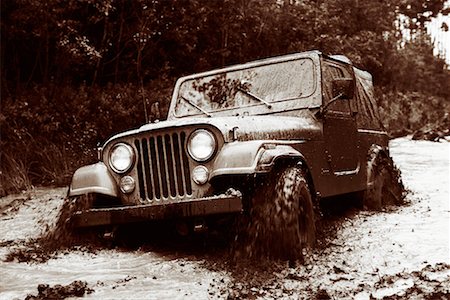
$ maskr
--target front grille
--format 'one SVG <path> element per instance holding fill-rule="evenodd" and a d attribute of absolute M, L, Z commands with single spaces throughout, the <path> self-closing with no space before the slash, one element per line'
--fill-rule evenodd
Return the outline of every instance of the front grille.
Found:
<path fill-rule="evenodd" d="M 150 201 L 155 200 L 162 200 L 172 198 L 182 198 L 187 195 L 192 195 L 192 189 L 188 159 L 184 147 L 186 139 L 186 132 L 175 133 L 164 133 L 145 138 L 135 140 L 135 145 L 137 149 L 138 153 L 137 169 L 139 186 L 139 191 L 141 199 Z"/>

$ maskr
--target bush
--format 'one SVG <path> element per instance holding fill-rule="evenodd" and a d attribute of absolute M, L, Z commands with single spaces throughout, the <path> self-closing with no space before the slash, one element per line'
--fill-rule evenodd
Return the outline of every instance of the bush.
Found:
<path fill-rule="evenodd" d="M 436 123 L 443 118 L 446 112 L 450 111 L 450 102 L 446 98 L 419 92 L 401 92 L 384 89 L 377 89 L 378 103 L 380 107 L 380 114 L 386 128 L 391 136 L 394 137 L 410 134 L 419 129 Z"/>
<path fill-rule="evenodd" d="M 16 192 L 29 188 L 34 185 L 67 185 L 74 170 L 83 165 L 94 162 L 96 158 L 96 146 L 115 133 L 141 125 L 145 122 L 145 115 L 143 107 L 143 93 L 148 106 L 151 104 L 149 99 L 160 101 L 161 116 L 165 116 L 167 113 L 172 84 L 169 79 L 150 82 L 145 92 L 141 93 L 139 88 L 132 84 L 108 85 L 104 87 L 83 85 L 78 86 L 36 85 L 31 89 L 23 91 L 18 95 L 3 95 L 0 117 L 0 123 L 2 134 L 0 145 L 2 149 L 0 179 L 0 194 Z"/>

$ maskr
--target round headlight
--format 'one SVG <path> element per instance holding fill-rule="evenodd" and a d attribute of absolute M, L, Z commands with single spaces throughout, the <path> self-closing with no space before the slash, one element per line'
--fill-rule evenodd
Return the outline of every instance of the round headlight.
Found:
<path fill-rule="evenodd" d="M 191 157 L 195 160 L 201 162 L 206 161 L 212 157 L 216 148 L 216 142 L 215 138 L 212 133 L 208 131 L 203 129 L 195 130 L 191 135 L 189 139 L 188 146 L 188 151 Z"/>
<path fill-rule="evenodd" d="M 111 150 L 109 157 L 109 163 L 111 167 L 115 172 L 119 173 L 123 173 L 127 171 L 131 168 L 133 164 L 135 159 L 135 155 L 132 147 L 128 145 L 123 143 L 116 144 Z"/>

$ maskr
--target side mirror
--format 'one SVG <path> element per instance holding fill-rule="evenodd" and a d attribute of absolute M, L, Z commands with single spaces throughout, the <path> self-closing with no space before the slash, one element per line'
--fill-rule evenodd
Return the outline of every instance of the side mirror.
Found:
<path fill-rule="evenodd" d="M 332 80 L 332 97 L 334 98 L 338 97 L 341 99 L 349 99 L 353 98 L 354 90 L 354 82 L 352 78 L 341 78 L 337 79 Z"/>
<path fill-rule="evenodd" d="M 332 82 L 332 94 L 333 98 L 316 112 L 315 115 L 317 118 L 321 118 L 325 113 L 326 112 L 328 107 L 333 103 L 342 99 L 349 99 L 353 98 L 354 90 L 354 82 L 352 78 L 340 78 L 338 79 L 334 79 Z"/>

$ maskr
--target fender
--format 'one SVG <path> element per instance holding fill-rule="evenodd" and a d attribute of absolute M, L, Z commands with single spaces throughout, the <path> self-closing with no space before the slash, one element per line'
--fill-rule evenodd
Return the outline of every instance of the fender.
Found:
<path fill-rule="evenodd" d="M 76 170 L 72 178 L 72 181 L 69 188 L 68 196 L 74 196 L 91 193 L 95 193 L 102 194 L 114 197 L 118 197 L 117 185 L 112 176 L 109 172 L 106 166 L 103 162 L 98 162 L 98 163 L 82 167 Z"/>
<path fill-rule="evenodd" d="M 282 158 L 304 159 L 303 155 L 293 147 L 293 145 L 303 143 L 303 141 L 283 141 L 259 140 L 258 141 L 232 142 L 224 145 L 214 162 L 213 169 L 210 178 L 213 178 L 221 175 L 225 175 L 266 173 L 270 172 L 276 161 Z"/>

